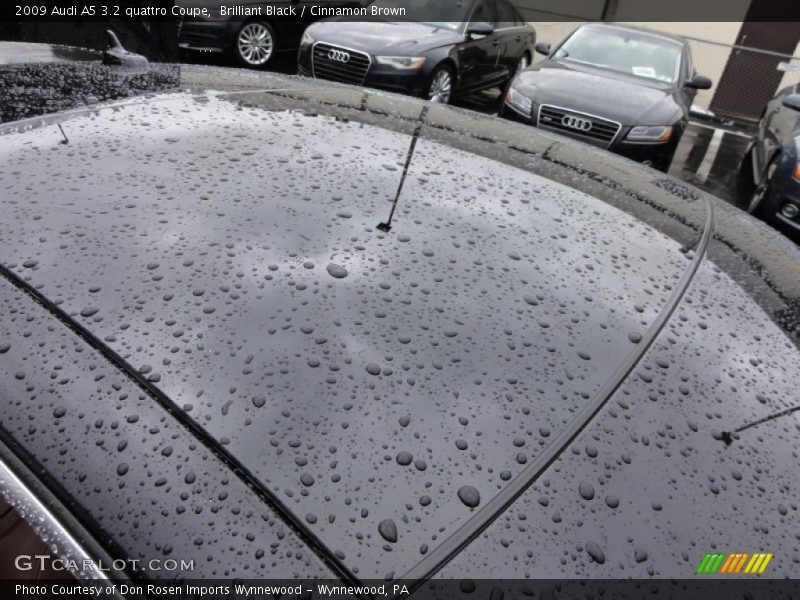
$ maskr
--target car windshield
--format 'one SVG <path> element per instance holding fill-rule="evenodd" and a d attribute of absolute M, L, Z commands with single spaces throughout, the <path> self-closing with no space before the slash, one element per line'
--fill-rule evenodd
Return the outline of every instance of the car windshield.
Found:
<path fill-rule="evenodd" d="M 370 5 L 383 9 L 392 9 L 405 9 L 401 20 L 418 22 L 433 26 L 456 31 L 467 18 L 467 12 L 473 2 L 469 0 L 378 0 Z M 451 20 L 455 17 L 461 16 L 460 20 Z"/>
<path fill-rule="evenodd" d="M 664 84 L 674 84 L 679 76 L 682 48 L 679 43 L 644 33 L 623 29 L 584 27 L 579 29 L 563 43 L 554 55 L 554 59 L 580 63 Z"/>

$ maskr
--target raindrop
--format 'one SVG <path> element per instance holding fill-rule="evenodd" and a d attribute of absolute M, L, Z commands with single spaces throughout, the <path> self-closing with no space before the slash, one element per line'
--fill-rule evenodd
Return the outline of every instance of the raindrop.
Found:
<path fill-rule="evenodd" d="M 397 454 L 396 459 L 397 463 L 403 466 L 407 466 L 411 463 L 413 458 L 411 453 L 406 451 L 402 451 Z"/>
<path fill-rule="evenodd" d="M 476 588 L 474 581 L 470 579 L 466 579 L 461 581 L 459 586 L 462 593 L 470 594 L 474 592 Z"/>
<path fill-rule="evenodd" d="M 585 500 L 591 500 L 595 497 L 595 492 L 593 487 L 589 482 L 584 481 L 579 484 L 579 493 L 581 497 Z"/>
<path fill-rule="evenodd" d="M 592 541 L 588 541 L 586 545 L 586 550 L 594 562 L 600 564 L 604 564 L 605 560 L 605 556 L 603 551 L 598 544 Z"/>
<path fill-rule="evenodd" d="M 397 529 L 394 521 L 390 519 L 385 519 L 379 523 L 378 529 L 382 537 L 387 541 L 393 543 L 397 542 L 398 536 Z"/>
<path fill-rule="evenodd" d="M 348 271 L 343 266 L 333 263 L 329 263 L 327 266 L 327 270 L 330 275 L 335 278 L 344 278 L 348 275 Z"/>
<path fill-rule="evenodd" d="M 480 502 L 480 496 L 478 490 L 471 486 L 462 486 L 457 492 L 459 499 L 467 506 L 471 508 L 477 507 Z"/>
<path fill-rule="evenodd" d="M 504 593 L 502 589 L 498 587 L 493 587 L 491 591 L 490 590 L 489 600 L 504 600 Z"/>

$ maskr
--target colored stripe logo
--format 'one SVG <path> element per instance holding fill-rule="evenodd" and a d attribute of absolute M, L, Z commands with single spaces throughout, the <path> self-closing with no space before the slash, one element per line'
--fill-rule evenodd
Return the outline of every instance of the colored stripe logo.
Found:
<path fill-rule="evenodd" d="M 740 553 L 706 553 L 696 570 L 696 574 L 760 574 L 764 572 L 767 566 L 773 557 L 773 553 L 751 553 L 744 552 Z"/>

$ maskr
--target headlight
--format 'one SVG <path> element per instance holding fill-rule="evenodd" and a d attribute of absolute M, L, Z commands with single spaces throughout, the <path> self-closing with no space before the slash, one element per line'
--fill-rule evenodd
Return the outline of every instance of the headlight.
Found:
<path fill-rule="evenodd" d="M 410 70 L 419 70 L 425 62 L 425 57 L 419 57 L 387 56 L 376 56 L 375 58 L 377 63 L 385 65 L 391 66 L 397 69 Z"/>
<path fill-rule="evenodd" d="M 673 128 L 670 126 L 636 126 L 631 129 L 627 136 L 627 140 L 634 142 L 665 142 L 669 140 L 672 134 Z"/>
<path fill-rule="evenodd" d="M 532 99 L 523 94 L 519 91 L 511 87 L 507 93 L 505 102 L 517 110 L 529 116 L 532 112 L 533 103 Z"/>
<path fill-rule="evenodd" d="M 312 45 L 315 41 L 313 37 L 306 31 L 307 32 L 304 32 L 300 42 L 300 46 L 303 47 Z"/>

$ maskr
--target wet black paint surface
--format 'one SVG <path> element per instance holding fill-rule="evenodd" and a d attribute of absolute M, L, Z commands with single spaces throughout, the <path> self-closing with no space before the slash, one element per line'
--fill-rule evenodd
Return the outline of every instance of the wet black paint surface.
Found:
<path fill-rule="evenodd" d="M 16 177 L 6 182 L 1 225 L 6 264 L 119 354 L 246 467 L 356 573 L 369 577 L 405 570 L 536 455 L 538 446 L 565 424 L 635 346 L 634 336 L 656 315 L 687 260 L 675 241 L 593 198 L 538 176 L 420 140 L 390 234 L 374 228 L 386 217 L 405 158 L 409 136 L 333 118 L 249 108 L 212 96 L 183 94 L 157 102 L 112 109 L 65 122 L 69 146 L 51 126 L 9 138 L 3 152 Z M 388 541 L 378 526 L 388 519 L 396 525 L 397 542 Z"/>

